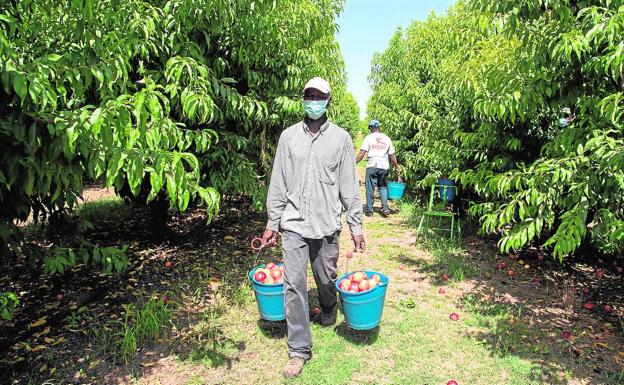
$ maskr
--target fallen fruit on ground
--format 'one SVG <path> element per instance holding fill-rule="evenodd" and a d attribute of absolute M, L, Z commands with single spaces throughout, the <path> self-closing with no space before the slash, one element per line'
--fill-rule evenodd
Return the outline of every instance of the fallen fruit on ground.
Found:
<path fill-rule="evenodd" d="M 449 279 L 448 275 L 447 274 L 443 274 L 441 278 L 442 278 L 443 281 L 448 281 Z"/>
<path fill-rule="evenodd" d="M 599 278 L 603 278 L 604 276 L 604 272 L 602 270 L 598 270 L 596 273 L 596 277 Z"/>
<path fill-rule="evenodd" d="M 611 305 L 608 304 L 603 306 L 603 310 L 607 313 L 612 313 L 614 309 L 612 305 Z"/>
<path fill-rule="evenodd" d="M 594 303 L 590 302 L 588 302 L 583 305 L 586 310 L 593 310 L 595 306 Z"/>
<path fill-rule="evenodd" d="M 445 384 L 448 385 L 458 385 L 458 383 L 454 380 L 450 380 Z"/>
<path fill-rule="evenodd" d="M 500 270 L 504 270 L 506 267 L 506 263 L 504 262 L 500 262 L 497 264 L 497 268 Z"/>
<path fill-rule="evenodd" d="M 165 267 L 170 268 L 173 266 L 173 262 L 169 261 L 166 261 L 164 264 Z"/>
<path fill-rule="evenodd" d="M 588 287 L 584 287 L 583 289 L 583 293 L 585 294 L 589 294 L 590 293 L 590 289 Z"/>
<path fill-rule="evenodd" d="M 450 319 L 454 321 L 458 321 L 459 319 L 459 315 L 456 313 L 451 313 L 449 316 Z"/>
<path fill-rule="evenodd" d="M 317 315 L 321 313 L 321 309 L 319 307 L 315 307 L 312 309 L 312 313 L 315 315 Z"/>
<path fill-rule="evenodd" d="M 445 294 L 445 290 L 442 286 L 440 289 L 439 287 L 438 293 L 441 294 Z"/>
<path fill-rule="evenodd" d="M 62 301 L 64 299 L 64 295 L 63 293 L 59 293 L 56 295 L 56 299 L 60 301 Z"/>
<path fill-rule="evenodd" d="M 561 332 L 561 337 L 567 340 L 571 339 L 572 337 L 572 333 L 570 331 L 566 330 L 565 330 Z"/>
<path fill-rule="evenodd" d="M 510 269 L 507 272 L 507 276 L 511 276 L 510 277 L 515 275 L 515 274 L 514 270 Z"/>

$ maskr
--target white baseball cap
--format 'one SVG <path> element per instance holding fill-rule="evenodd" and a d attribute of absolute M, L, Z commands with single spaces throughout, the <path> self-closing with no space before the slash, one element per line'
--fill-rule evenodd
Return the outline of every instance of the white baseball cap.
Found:
<path fill-rule="evenodd" d="M 307 82 L 304 88 L 304 93 L 307 88 L 313 88 L 318 90 L 326 94 L 331 94 L 331 89 L 329 83 L 324 79 L 320 77 L 314 77 Z"/>

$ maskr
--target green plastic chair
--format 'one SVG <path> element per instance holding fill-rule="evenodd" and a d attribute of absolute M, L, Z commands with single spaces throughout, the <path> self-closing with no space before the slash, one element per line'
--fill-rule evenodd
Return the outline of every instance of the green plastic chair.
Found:
<path fill-rule="evenodd" d="M 417 238 L 423 229 L 426 235 L 431 230 L 436 230 L 449 231 L 451 241 L 456 237 L 461 242 L 461 224 L 459 219 L 453 211 L 449 204 L 451 201 L 447 200 L 448 197 L 447 190 L 454 189 L 454 199 L 459 199 L 458 189 L 457 186 L 442 185 L 437 183 L 432 185 L 427 209 L 422 216 L 416 234 Z M 438 217 L 438 227 L 432 227 L 430 221 Z M 442 227 L 444 222 L 448 223 L 447 219 L 450 219 L 450 227 Z"/>

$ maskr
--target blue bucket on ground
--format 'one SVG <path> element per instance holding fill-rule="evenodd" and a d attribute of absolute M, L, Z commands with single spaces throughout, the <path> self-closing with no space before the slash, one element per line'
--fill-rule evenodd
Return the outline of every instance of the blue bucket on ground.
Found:
<path fill-rule="evenodd" d="M 392 200 L 401 199 L 404 193 L 406 187 L 405 183 L 399 182 L 388 181 L 387 186 L 388 198 Z"/>
<path fill-rule="evenodd" d="M 249 271 L 248 275 L 253 287 L 260 315 L 263 319 L 271 321 L 280 321 L 285 319 L 284 300 L 284 294 L 283 283 L 275 284 L 264 284 L 256 282 L 253 278 L 257 268 L 257 267 Z"/>
<path fill-rule="evenodd" d="M 374 274 L 378 274 L 381 278 L 381 284 L 375 287 L 374 289 L 359 293 L 345 292 L 338 287 L 339 283 L 351 273 L 346 273 L 337 280 L 335 285 L 339 293 L 343 311 L 348 326 L 353 329 L 358 330 L 367 330 L 372 329 L 378 326 L 381 320 L 389 278 L 385 275 L 376 271 L 364 270 L 369 278 Z"/>
<path fill-rule="evenodd" d="M 443 178 L 439 178 L 436 184 L 440 185 L 439 190 L 440 188 L 440 198 L 448 202 L 455 200 L 456 192 L 455 183 L 451 180 Z"/>

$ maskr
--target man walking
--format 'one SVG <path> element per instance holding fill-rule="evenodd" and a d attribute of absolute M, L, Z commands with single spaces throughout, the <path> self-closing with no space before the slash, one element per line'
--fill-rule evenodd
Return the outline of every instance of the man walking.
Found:
<path fill-rule="evenodd" d="M 398 176 L 398 180 L 401 181 L 400 174 L 400 170 L 391 139 L 380 131 L 380 122 L 374 119 L 369 122 L 369 129 L 371 133 L 365 137 L 356 159 L 357 164 L 367 155 L 368 159 L 365 184 L 366 188 L 366 207 L 365 214 L 371 217 L 373 213 L 374 195 L 375 186 L 379 188 L 382 208 L 382 215 L 385 217 L 390 214 L 388 203 L 387 184 L 387 180 L 389 172 L 389 160 L 393 164 Z"/>
<path fill-rule="evenodd" d="M 284 281 L 285 309 L 288 335 L 289 361 L 283 370 L 286 378 L 298 376 L 307 360 L 311 358 L 312 341 L 311 337 L 307 285 L 307 264 L 310 259 L 313 274 L 317 287 L 321 311 L 321 324 L 328 327 L 336 322 L 337 295 L 335 285 L 343 207 L 346 211 L 346 220 L 350 230 L 356 251 L 364 251 L 365 245 L 362 229 L 362 208 L 352 140 L 348 133 L 328 120 L 326 112 L 331 100 L 331 90 L 327 80 L 317 77 L 310 80 L 304 87 L 304 103 L 306 116 L 304 120 L 284 130 L 280 136 L 274 161 L 267 199 L 268 222 L 262 239 L 269 244 L 275 243 L 278 232 L 282 235 L 284 266 Z"/>

